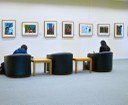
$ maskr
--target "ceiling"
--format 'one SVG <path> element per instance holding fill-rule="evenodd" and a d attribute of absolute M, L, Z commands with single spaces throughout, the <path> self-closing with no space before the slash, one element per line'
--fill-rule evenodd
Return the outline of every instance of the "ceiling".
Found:
<path fill-rule="evenodd" d="M 0 0 L 0 2 L 9 2 L 14 3 L 12 2 L 19 3 L 24 3 L 33 4 L 31 3 L 36 4 L 44 4 L 59 5 L 68 5 L 72 6 L 70 5 L 75 6 L 85 6 L 83 7 L 88 6 L 95 7 L 110 8 L 124 9 L 128 9 L 128 0 Z"/>

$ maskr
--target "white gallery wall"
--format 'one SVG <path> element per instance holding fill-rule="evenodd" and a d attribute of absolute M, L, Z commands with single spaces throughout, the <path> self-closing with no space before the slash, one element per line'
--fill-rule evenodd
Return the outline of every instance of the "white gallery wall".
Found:
<path fill-rule="evenodd" d="M 0 62 L 4 61 L 4 56 L 7 55 L 12 54 L 15 49 L 21 46 L 21 44 L 27 44 L 28 46 L 28 53 L 34 56 L 35 57 L 46 57 L 47 54 L 59 52 L 72 52 L 74 56 L 87 56 L 87 53 L 95 51 L 95 52 L 99 52 L 100 42 L 103 38 L 111 48 L 111 50 L 114 54 L 114 59 L 124 59 L 128 58 L 128 6 L 128 2 L 120 2 L 108 0 L 109 1 L 103 0 L 70 0 L 72 1 L 64 0 L 66 1 L 58 0 L 54 0 L 50 2 L 49 0 L 45 1 L 41 0 L 43 1 L 38 0 L 33 2 L 34 1 L 28 0 L 22 0 L 18 1 L 12 0 L 6 1 L 8 0 L 2 0 L 4 1 L 0 1 L 0 21 L 5 20 L 16 20 L 16 37 L 14 38 L 2 38 L 2 26 L 0 23 Z M 21 30 L 21 23 L 23 22 L 38 22 L 38 36 L 23 36 Z M 57 21 L 57 34 L 56 38 L 45 38 L 44 35 L 44 21 Z M 73 21 L 74 23 L 74 37 L 72 38 L 62 38 L 62 21 Z M 93 24 L 93 35 L 88 37 L 80 37 L 79 34 L 79 23 L 88 23 Z M 97 24 L 110 24 L 110 36 L 98 36 L 97 33 Z M 122 38 L 115 38 L 114 35 L 114 23 L 124 23 L 124 37 Z"/>

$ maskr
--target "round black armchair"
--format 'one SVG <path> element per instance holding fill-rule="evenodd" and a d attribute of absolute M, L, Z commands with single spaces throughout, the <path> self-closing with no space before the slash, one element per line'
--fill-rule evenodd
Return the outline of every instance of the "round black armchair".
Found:
<path fill-rule="evenodd" d="M 110 52 L 106 51 L 104 52 L 96 53 L 92 54 L 94 53 L 89 53 L 87 56 L 92 58 L 92 71 L 101 72 L 108 72 L 112 71 L 113 61 L 113 52 Z"/>
<path fill-rule="evenodd" d="M 27 54 L 15 54 L 11 55 L 8 55 L 4 57 L 4 63 L 5 75 L 11 77 L 27 77 L 31 75 L 31 55 Z"/>
<path fill-rule="evenodd" d="M 72 58 L 73 60 L 73 54 L 71 53 L 65 52 L 61 52 L 63 53 L 59 53 L 49 54 L 48 53 L 47 58 L 52 59 L 52 73 L 58 75 L 62 75 L 71 74 L 73 71 L 73 63 Z"/>

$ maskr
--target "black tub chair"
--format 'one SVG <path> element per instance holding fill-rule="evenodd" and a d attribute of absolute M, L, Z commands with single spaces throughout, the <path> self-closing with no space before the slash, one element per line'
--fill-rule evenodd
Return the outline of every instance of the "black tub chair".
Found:
<path fill-rule="evenodd" d="M 59 75 L 64 75 L 71 74 L 73 71 L 73 63 L 72 58 L 73 60 L 73 54 L 71 53 L 65 52 L 61 52 L 63 53 L 59 53 L 49 54 L 48 53 L 47 58 L 52 59 L 52 74 Z M 47 65 L 49 69 L 49 65 L 47 63 Z"/>
<path fill-rule="evenodd" d="M 10 55 L 4 56 L 4 61 L 5 75 L 11 77 L 27 77 L 31 76 L 31 55 L 27 54 L 12 54 L 14 55 Z"/>
<path fill-rule="evenodd" d="M 87 56 L 92 58 L 92 71 L 101 72 L 108 72 L 112 71 L 113 63 L 113 52 L 112 52 L 104 51 L 106 52 L 94 53 L 95 54 L 89 53 Z"/>

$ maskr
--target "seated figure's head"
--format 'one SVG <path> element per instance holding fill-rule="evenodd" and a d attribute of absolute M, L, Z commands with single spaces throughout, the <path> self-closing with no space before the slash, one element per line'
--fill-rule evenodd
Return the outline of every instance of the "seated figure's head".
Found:
<path fill-rule="evenodd" d="M 107 44 L 106 43 L 103 39 L 101 42 L 102 47 L 103 46 Z"/>
<path fill-rule="evenodd" d="M 23 44 L 22 46 L 21 44 L 21 48 L 25 49 L 27 52 L 27 45 Z"/>

